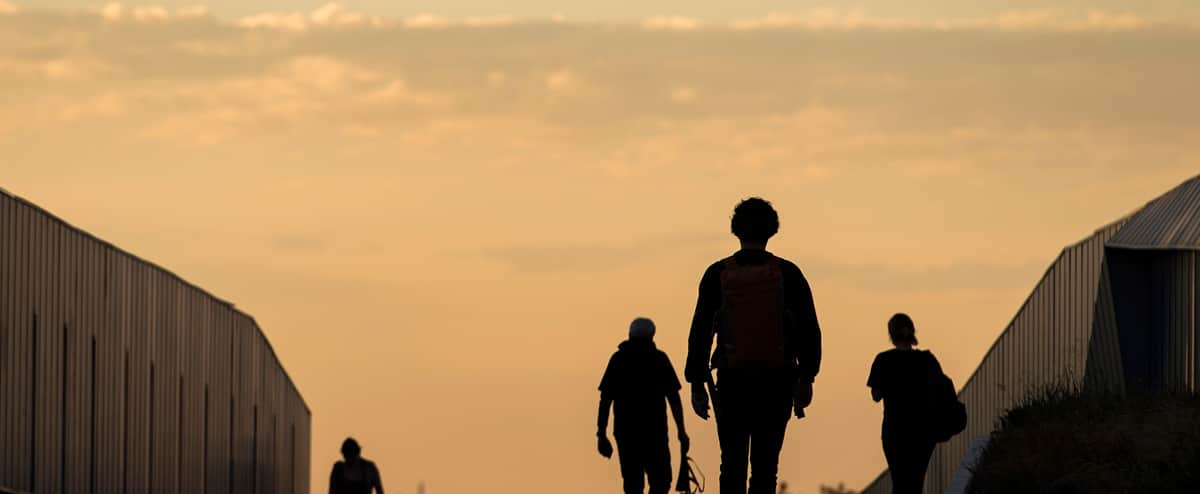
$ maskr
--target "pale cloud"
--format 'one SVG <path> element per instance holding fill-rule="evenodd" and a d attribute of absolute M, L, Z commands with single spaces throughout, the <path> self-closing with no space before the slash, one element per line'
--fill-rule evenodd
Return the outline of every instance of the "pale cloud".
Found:
<path fill-rule="evenodd" d="M 177 12 L 177 15 L 181 18 L 189 19 L 190 18 L 198 18 L 207 17 L 211 15 L 209 8 L 203 5 L 194 5 L 180 8 Z"/>
<path fill-rule="evenodd" d="M 60 118 L 66 122 L 74 122 L 86 119 L 122 116 L 127 110 L 127 103 L 124 97 L 114 93 L 105 93 L 84 100 L 80 102 L 73 102 L 63 105 L 59 112 Z"/>
<path fill-rule="evenodd" d="M 732 21 L 729 25 L 733 30 L 767 30 L 790 29 L 829 30 L 884 29 L 918 28 L 923 25 L 918 21 L 911 19 L 872 17 L 860 9 L 845 11 L 829 8 L 823 8 L 800 14 L 774 13 L 758 18 L 744 19 Z"/>
<path fill-rule="evenodd" d="M 845 31 L 864 30 L 976 30 L 980 29 L 993 30 L 1105 31 L 1143 29 L 1156 24 L 1178 24 L 1175 19 L 1148 19 L 1132 13 L 1111 12 L 1100 10 L 1091 10 L 1081 13 L 1074 13 L 1056 9 L 1039 9 L 1004 12 L 985 17 L 968 18 L 927 19 L 873 16 L 861 9 L 844 10 L 829 8 L 821 8 L 802 13 L 771 13 L 762 17 L 735 20 L 727 25 L 734 30 L 773 30 L 792 29 Z"/>
<path fill-rule="evenodd" d="M 42 60 L 23 58 L 10 58 L 0 54 L 0 79 L 4 76 L 23 78 L 37 78 L 52 81 L 83 81 L 112 70 L 111 66 L 100 60 L 74 57 L 51 58 Z"/>
<path fill-rule="evenodd" d="M 125 15 L 125 8 L 123 4 L 117 3 L 107 3 L 99 9 L 99 15 L 105 19 L 110 20 L 119 20 Z"/>
<path fill-rule="evenodd" d="M 1040 9 L 1036 10 L 1005 12 L 988 18 L 947 21 L 942 21 L 937 24 L 940 28 L 952 29 L 973 28 L 992 28 L 1009 30 L 1018 29 L 1034 29 L 1051 27 L 1057 19 L 1057 12 L 1052 9 Z"/>
<path fill-rule="evenodd" d="M 244 110 L 234 107 L 215 107 L 187 113 L 166 116 L 150 126 L 140 130 L 138 135 L 149 139 L 187 146 L 212 146 L 226 142 L 239 135 L 243 129 L 251 126 L 254 122 L 250 115 Z"/>
<path fill-rule="evenodd" d="M 700 20 L 682 16 L 656 16 L 642 20 L 642 27 L 649 30 L 684 31 L 692 31 L 700 28 L 704 25 Z"/>
<path fill-rule="evenodd" d="M 545 77 L 545 86 L 552 91 L 565 91 L 570 89 L 578 83 L 578 79 L 575 73 L 571 69 L 563 68 L 548 73 Z"/>
<path fill-rule="evenodd" d="M 261 13 L 241 18 L 236 22 L 239 26 L 252 29 L 259 28 L 264 28 L 298 32 L 306 30 L 309 26 L 309 22 L 307 18 L 304 14 L 296 13 L 285 14 L 265 13 Z"/>
<path fill-rule="evenodd" d="M 1093 10 L 1088 12 L 1087 17 L 1087 24 L 1091 27 L 1119 30 L 1141 29 L 1147 26 L 1151 23 L 1149 20 L 1132 13 L 1111 13 L 1103 11 Z"/>
<path fill-rule="evenodd" d="M 1153 54 L 1200 39 L 1196 29 L 1095 12 L 1068 30 L 1064 14 L 1048 10 L 1009 13 L 984 22 L 943 24 L 877 19 L 862 11 L 825 9 L 798 16 L 773 15 L 739 26 L 666 17 L 653 22 L 620 24 L 552 23 L 503 16 L 457 20 L 430 15 L 377 22 L 331 2 L 309 12 L 190 24 L 179 31 L 138 27 L 149 22 L 165 25 L 208 14 L 202 9 L 163 11 L 148 7 L 106 6 L 113 23 L 97 12 L 97 22 L 19 13 L 0 32 L 0 86 L 34 104 L 45 95 L 28 82 L 40 79 L 57 85 L 53 114 L 128 118 L 139 134 L 170 142 L 223 143 L 262 132 L 290 132 L 300 128 L 372 140 L 387 137 L 432 145 L 466 137 L 446 121 L 491 133 L 474 141 L 516 140 L 503 125 L 472 126 L 469 122 L 519 120 L 569 136 L 591 136 L 560 153 L 596 153 L 589 169 L 610 176 L 644 176 L 647 170 L 668 170 L 670 162 L 691 161 L 720 169 L 813 167 L 836 171 L 850 163 L 870 163 L 870 150 L 889 146 L 889 157 L 914 177 L 968 173 L 976 164 L 943 159 L 958 146 L 973 146 L 975 159 L 1029 161 L 1035 155 L 998 142 L 1016 135 L 1042 146 L 1135 132 L 1152 124 L 1167 127 L 1161 137 L 1196 124 L 1194 99 L 1182 98 L 1200 78 L 1200 70 L 1188 64 L 1165 64 Z M 124 103 L 122 112 L 88 112 L 98 95 L 113 94 Z M 418 41 L 425 57 L 397 57 L 386 47 Z M 820 31 L 877 29 L 871 37 L 825 36 Z M 1012 132 L 1033 121 L 1046 136 Z M 536 41 L 540 56 L 531 59 L 520 39 Z M 63 89 L 86 82 L 100 85 L 93 92 Z M 781 45 L 800 47 L 815 57 L 777 49 Z M 807 173 L 791 170 L 790 180 L 813 180 Z M 12 118 L 10 125 L 32 125 L 37 119 Z M 49 31 L 36 50 L 29 41 Z M 1104 47 L 1118 41 L 1125 48 L 1114 52 Z M 693 42 L 662 41 L 679 35 Z"/>
<path fill-rule="evenodd" d="M 478 27 L 486 27 L 509 26 L 519 22 L 516 17 L 509 15 L 495 15 L 493 16 L 475 16 L 466 18 L 463 23 L 467 26 Z"/>
<path fill-rule="evenodd" d="M 689 103 L 696 99 L 697 95 L 697 91 L 690 87 L 682 86 L 674 89 L 670 92 L 669 97 L 672 101 L 679 103 Z"/>
<path fill-rule="evenodd" d="M 207 6 L 197 5 L 182 7 L 173 11 L 163 6 L 154 5 L 136 6 L 128 6 L 119 2 L 110 2 L 92 10 L 99 16 L 106 21 L 163 22 L 171 20 L 190 20 L 208 17 L 209 13 Z"/>
<path fill-rule="evenodd" d="M 498 70 L 490 70 L 486 75 L 486 80 L 489 85 L 494 86 L 500 86 L 504 84 L 508 81 L 508 75 L 504 71 Z"/>
<path fill-rule="evenodd" d="M 816 259 L 806 263 L 806 270 L 809 276 L 849 285 L 876 292 L 900 292 L 910 294 L 917 292 L 950 292 L 962 290 L 983 290 L 1016 289 L 1031 287 L 1035 284 L 1038 275 L 1049 265 L 1049 261 L 1018 263 L 1000 263 L 981 260 L 970 260 L 921 266 L 905 265 L 891 265 L 879 262 L 850 262 L 838 260 Z"/>
<path fill-rule="evenodd" d="M 222 143 L 241 135 L 248 130 L 274 126 L 290 127 L 325 120 L 346 122 L 344 128 L 357 135 L 370 135 L 373 127 L 356 123 L 354 119 L 365 117 L 373 113 L 406 107 L 445 104 L 448 100 L 445 96 L 413 90 L 404 80 L 343 59 L 324 56 L 299 56 L 277 64 L 262 75 L 232 79 L 214 84 L 202 84 L 180 88 L 176 93 L 176 99 L 198 103 L 198 109 L 167 118 L 146 130 L 143 135 L 157 139 L 203 146 Z"/>
<path fill-rule="evenodd" d="M 687 232 L 667 235 L 658 235 L 631 239 L 622 242 L 548 245 L 514 245 L 485 249 L 478 253 L 487 259 L 505 264 L 516 272 L 526 275 L 602 273 L 660 262 L 662 258 L 678 254 L 689 249 L 702 249 L 728 241 L 728 237 L 722 233 L 700 232 Z"/>
<path fill-rule="evenodd" d="M 763 16 L 722 21 L 703 20 L 679 15 L 650 16 L 633 23 L 644 30 L 672 32 L 784 30 L 833 31 L 884 30 L 1016 30 L 1095 31 L 1137 30 L 1159 25 L 1195 25 L 1178 19 L 1144 17 L 1135 13 L 1094 9 L 1080 11 L 1052 8 L 1007 11 L 983 17 L 941 18 L 894 17 L 875 15 L 864 9 L 819 8 L 801 12 L 772 12 Z M 559 24 L 590 25 L 585 21 L 572 21 L 558 14 L 543 18 L 521 18 L 509 15 L 471 16 L 456 18 L 427 13 L 400 18 L 388 18 L 349 9 L 337 2 L 328 2 L 310 11 L 263 12 L 238 18 L 227 24 L 249 29 L 267 29 L 298 33 L 318 29 L 398 28 L 415 29 L 443 29 L 459 27 L 492 28 L 505 26 Z M 118 2 L 111 2 L 90 10 L 98 16 L 109 21 L 161 22 L 212 17 L 209 8 L 203 5 L 194 5 L 173 10 L 157 5 L 133 6 Z M 0 15 L 15 15 L 22 12 L 12 0 L 0 0 Z M 622 28 L 629 23 L 616 23 Z"/>
<path fill-rule="evenodd" d="M 451 20 L 445 17 L 428 13 L 424 13 L 403 19 L 402 23 L 403 27 L 420 29 L 425 28 L 442 28 L 447 27 L 451 24 Z"/>
<path fill-rule="evenodd" d="M 236 21 L 237 25 L 245 28 L 256 29 L 271 29 L 294 32 L 302 32 L 314 28 L 348 28 L 370 26 L 380 26 L 384 22 L 382 18 L 346 9 L 341 4 L 330 2 L 319 7 L 310 12 L 289 12 L 285 13 L 273 12 L 266 12 L 244 17 Z"/>
<path fill-rule="evenodd" d="M 329 26 L 350 25 L 361 24 L 367 20 L 367 16 L 361 13 L 349 11 L 337 3 L 327 3 L 312 12 L 309 17 L 317 25 Z"/>

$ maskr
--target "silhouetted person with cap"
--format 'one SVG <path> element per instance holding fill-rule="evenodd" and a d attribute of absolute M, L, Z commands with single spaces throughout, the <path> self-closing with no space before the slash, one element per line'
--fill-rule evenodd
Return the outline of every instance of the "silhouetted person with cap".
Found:
<path fill-rule="evenodd" d="M 760 198 L 749 198 L 738 204 L 731 219 L 731 231 L 740 241 L 740 251 L 709 266 L 700 281 L 698 299 L 691 327 L 685 377 L 691 385 L 693 410 L 703 419 L 708 419 L 710 398 L 706 385 L 714 390 L 712 398 L 721 450 L 720 494 L 746 494 L 749 466 L 749 494 L 775 494 L 779 458 L 791 414 L 802 417 L 812 398 L 812 385 L 819 370 L 821 355 L 821 335 L 809 284 L 798 266 L 767 251 L 767 242 L 779 231 L 779 216 L 770 203 Z M 713 383 L 710 365 L 717 370 L 717 381 Z"/>
<path fill-rule="evenodd" d="M 882 445 L 893 485 L 893 494 L 920 494 L 923 490 L 927 467 L 935 446 L 935 441 L 928 432 L 931 416 L 931 393 L 934 377 L 943 374 L 940 365 L 931 352 L 916 349 L 915 325 L 909 315 L 897 313 L 888 322 L 888 333 L 895 348 L 879 353 L 872 364 L 867 384 L 871 389 L 872 399 L 876 402 L 883 401 Z"/>
<path fill-rule="evenodd" d="M 613 447 L 607 436 L 610 407 L 615 411 L 613 431 L 616 440 L 625 494 L 642 494 L 645 484 L 649 484 L 649 494 L 666 494 L 671 487 L 672 475 L 666 409 L 668 402 L 677 428 L 682 455 L 686 455 L 691 444 L 685 430 L 680 392 L 681 386 L 675 371 L 667 355 L 656 348 L 653 339 L 656 330 L 653 322 L 645 318 L 637 318 L 630 325 L 629 339 L 621 343 L 610 359 L 600 383 L 599 390 L 601 394 L 598 421 L 598 450 L 605 458 L 612 458 Z"/>
<path fill-rule="evenodd" d="M 331 473 L 329 490 L 329 494 L 371 494 L 373 489 L 376 494 L 384 494 L 379 472 L 375 464 L 361 456 L 361 448 L 354 438 L 347 438 L 340 447 L 344 460 L 336 462 Z"/>

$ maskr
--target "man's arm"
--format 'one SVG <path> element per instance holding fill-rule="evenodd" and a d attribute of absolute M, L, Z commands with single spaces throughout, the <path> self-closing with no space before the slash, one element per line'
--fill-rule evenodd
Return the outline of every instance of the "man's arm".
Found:
<path fill-rule="evenodd" d="M 599 406 L 597 424 L 597 449 L 600 455 L 606 458 L 611 458 L 613 453 L 613 447 L 607 436 L 607 428 L 609 420 L 609 416 L 614 394 L 620 392 L 616 389 L 623 385 L 624 380 L 618 377 L 621 371 L 614 369 L 621 365 L 617 353 L 611 357 L 605 371 L 598 389 L 601 395 Z"/>
<path fill-rule="evenodd" d="M 600 402 L 599 411 L 597 435 L 597 450 L 601 456 L 611 459 L 613 452 L 613 446 L 607 435 L 607 429 L 610 407 L 613 399 L 606 394 L 602 393 Z"/>
<path fill-rule="evenodd" d="M 371 464 L 372 470 L 372 484 L 376 491 L 376 494 L 384 494 L 384 490 L 382 486 L 381 480 L 381 476 L 377 467 L 374 463 Z"/>
<path fill-rule="evenodd" d="M 660 352 L 661 356 L 662 374 L 661 386 L 670 407 L 673 418 L 675 422 L 679 440 L 681 444 L 681 450 L 685 456 L 690 447 L 690 441 L 686 432 L 683 409 L 680 395 L 681 385 L 674 368 L 666 354 Z"/>
<path fill-rule="evenodd" d="M 793 265 L 789 278 L 790 282 L 786 288 L 788 297 L 789 310 L 793 315 L 795 324 L 793 329 L 795 333 L 791 336 L 795 342 L 796 353 L 799 375 L 799 379 L 809 382 L 813 382 L 820 371 L 820 366 L 822 355 L 821 343 L 822 339 L 821 332 L 810 287 L 802 272 Z"/>
<path fill-rule="evenodd" d="M 671 410 L 672 416 L 675 422 L 681 446 L 681 452 L 686 455 L 690 448 L 690 442 L 689 437 L 686 432 L 682 403 L 679 391 L 675 391 L 667 394 L 667 399 Z"/>
<path fill-rule="evenodd" d="M 329 488 L 329 494 L 338 494 L 338 464 L 335 463 L 330 475 Z"/>
<path fill-rule="evenodd" d="M 599 403 L 599 409 L 597 425 L 597 437 L 605 437 L 607 434 L 607 430 L 609 419 L 612 399 L 603 393 Z"/>
<path fill-rule="evenodd" d="M 709 366 L 713 341 L 713 323 L 716 312 L 720 309 L 721 292 L 718 265 L 714 265 L 705 272 L 699 284 L 698 297 L 688 338 L 688 351 L 685 364 L 684 375 L 686 381 L 696 386 L 703 386 L 711 377 Z"/>

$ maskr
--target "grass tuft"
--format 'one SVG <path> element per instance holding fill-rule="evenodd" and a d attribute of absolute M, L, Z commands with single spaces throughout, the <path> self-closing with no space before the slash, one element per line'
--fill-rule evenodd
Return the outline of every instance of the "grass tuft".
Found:
<path fill-rule="evenodd" d="M 1147 395 L 1123 397 L 1088 395 L 1066 386 L 1053 386 L 1033 395 L 1004 415 L 982 454 L 967 492 L 973 494 L 1103 493 L 1107 494 L 1160 492 L 1165 493 L 1199 492 L 1200 480 L 1200 396 Z"/>

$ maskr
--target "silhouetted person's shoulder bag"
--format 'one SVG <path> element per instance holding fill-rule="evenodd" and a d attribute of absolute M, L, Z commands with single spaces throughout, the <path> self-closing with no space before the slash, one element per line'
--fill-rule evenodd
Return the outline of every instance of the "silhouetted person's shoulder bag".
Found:
<path fill-rule="evenodd" d="M 930 438 L 937 442 L 945 442 L 965 430 L 967 423 L 967 413 L 965 405 L 958 400 L 955 387 L 952 381 L 941 369 L 931 352 L 925 351 L 929 358 L 930 380 L 930 412 L 928 427 Z"/>

